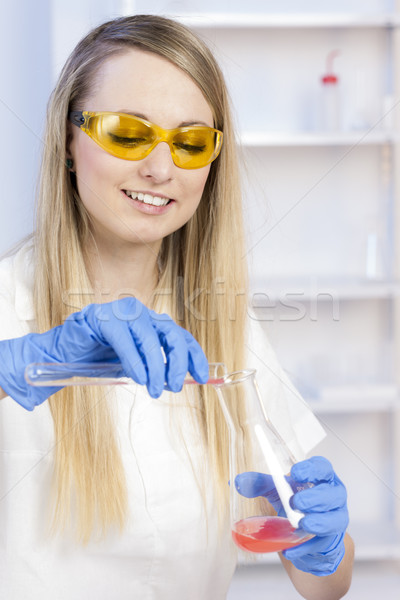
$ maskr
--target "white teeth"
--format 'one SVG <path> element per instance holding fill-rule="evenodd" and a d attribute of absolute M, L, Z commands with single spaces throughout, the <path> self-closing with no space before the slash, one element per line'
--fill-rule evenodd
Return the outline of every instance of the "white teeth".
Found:
<path fill-rule="evenodd" d="M 150 194 L 139 193 L 131 191 L 126 190 L 126 194 L 133 199 L 137 199 L 142 202 L 146 204 L 157 206 L 165 206 L 169 201 L 169 199 L 150 195 Z"/>

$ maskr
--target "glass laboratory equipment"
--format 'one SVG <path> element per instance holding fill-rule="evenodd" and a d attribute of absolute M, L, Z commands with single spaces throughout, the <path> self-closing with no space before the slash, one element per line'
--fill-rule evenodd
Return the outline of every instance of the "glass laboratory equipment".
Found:
<path fill-rule="evenodd" d="M 33 386 L 65 386 L 88 385 L 124 385 L 133 383 L 131 379 L 125 376 L 121 363 L 30 363 L 25 370 L 25 379 L 27 383 Z M 226 366 L 222 363 L 209 363 L 209 375 L 208 384 L 217 384 L 223 382 L 223 376 L 227 374 Z M 197 384 L 198 382 L 188 373 L 184 380 L 184 384 Z"/>
<path fill-rule="evenodd" d="M 276 552 L 295 546 L 314 536 L 301 529 L 299 522 L 304 514 L 290 507 L 290 499 L 294 492 L 313 485 L 306 483 L 292 484 L 293 488 L 286 477 L 295 461 L 284 442 L 270 421 L 264 407 L 255 378 L 256 370 L 243 370 L 223 376 L 223 382 L 214 384 L 229 431 L 230 491 L 230 515 L 233 540 L 241 549 L 257 553 Z M 269 492 L 269 499 L 260 496 L 260 479 L 258 473 L 267 474 L 266 485 L 262 493 Z M 243 473 L 249 473 L 242 482 L 237 476 Z M 286 516 L 276 516 L 275 509 L 279 513 Z M 253 499 L 249 496 L 259 495 Z"/>

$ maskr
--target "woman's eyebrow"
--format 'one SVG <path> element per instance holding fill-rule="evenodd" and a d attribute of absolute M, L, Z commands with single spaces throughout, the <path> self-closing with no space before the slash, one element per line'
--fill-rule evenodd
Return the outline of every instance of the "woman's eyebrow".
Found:
<path fill-rule="evenodd" d="M 183 122 L 178 126 L 180 127 L 184 127 L 200 125 L 207 127 L 209 127 L 211 126 L 203 121 L 198 120 L 198 121 Z"/>
<path fill-rule="evenodd" d="M 118 110 L 117 113 L 125 114 L 140 118 L 144 120 L 149 120 L 146 115 L 137 112 L 133 112 L 128 110 L 120 109 L 122 110 Z"/>
<path fill-rule="evenodd" d="M 203 121 L 200 120 L 196 121 L 184 121 L 179 124 L 178 127 L 186 127 L 199 125 L 207 127 L 210 127 L 210 125 Z M 131 111 L 122 109 L 116 112 L 131 115 L 140 118 L 149 122 L 152 122 L 147 116 L 141 113 Z"/>

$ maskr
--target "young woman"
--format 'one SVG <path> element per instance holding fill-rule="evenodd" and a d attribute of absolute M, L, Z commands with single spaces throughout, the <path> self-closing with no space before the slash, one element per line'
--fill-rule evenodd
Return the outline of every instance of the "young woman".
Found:
<path fill-rule="evenodd" d="M 204 43 L 184 27 L 168 19 L 146 15 L 112 20 L 89 33 L 78 45 L 64 67 L 49 104 L 38 202 L 37 231 L 16 254 L 0 262 L 0 382 L 2 399 L 0 405 L 0 591 L 9 600 L 114 598 L 223 599 L 237 561 L 228 525 L 228 451 L 226 425 L 211 386 L 197 386 L 195 394 L 179 393 L 188 370 L 200 384 L 208 380 L 208 362 L 224 362 L 229 371 L 256 365 L 274 423 L 299 461 L 321 438 L 321 427 L 284 377 L 269 346 L 252 319 L 248 320 L 240 187 L 227 93 L 219 67 Z M 294 494 L 293 505 L 306 513 L 302 525 L 316 536 L 281 558 L 296 588 L 307 598 L 339 599 L 347 590 L 351 579 L 352 541 L 345 533 L 348 520 L 345 489 L 327 460 L 315 457 L 296 464 L 298 480 L 315 482 L 314 488 Z M 46 388 L 27 385 L 23 373 L 30 362 L 121 362 L 123 373 L 135 382 L 132 386 Z"/>

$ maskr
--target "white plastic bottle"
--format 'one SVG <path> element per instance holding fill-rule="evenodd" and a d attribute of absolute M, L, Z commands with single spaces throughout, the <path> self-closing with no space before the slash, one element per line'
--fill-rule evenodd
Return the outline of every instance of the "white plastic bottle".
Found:
<path fill-rule="evenodd" d="M 334 131 L 341 131 L 341 113 L 340 90 L 339 78 L 333 71 L 333 60 L 339 53 L 338 49 L 328 53 L 326 64 L 327 65 L 326 72 L 321 78 L 322 87 L 321 98 L 321 130 L 333 132 Z"/>

